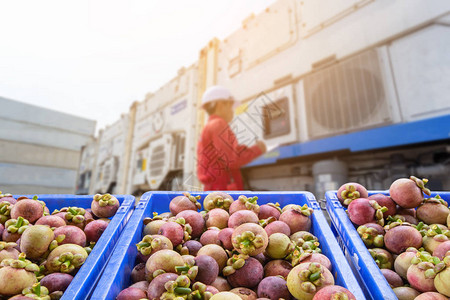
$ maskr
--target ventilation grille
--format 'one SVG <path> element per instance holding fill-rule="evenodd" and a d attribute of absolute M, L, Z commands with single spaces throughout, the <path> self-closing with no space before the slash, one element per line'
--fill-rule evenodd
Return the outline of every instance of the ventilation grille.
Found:
<path fill-rule="evenodd" d="M 159 145 L 154 148 L 150 158 L 150 173 L 152 177 L 161 176 L 163 172 L 165 157 L 164 145 Z"/>
<path fill-rule="evenodd" d="M 307 76 L 304 81 L 306 113 L 308 120 L 308 130 L 310 138 L 315 138 L 348 132 L 381 124 L 391 122 L 386 97 L 377 50 L 371 50 L 361 54 Z"/>

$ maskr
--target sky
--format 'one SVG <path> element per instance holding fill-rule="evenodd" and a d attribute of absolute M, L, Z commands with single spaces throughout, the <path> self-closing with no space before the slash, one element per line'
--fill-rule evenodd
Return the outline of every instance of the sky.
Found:
<path fill-rule="evenodd" d="M 199 52 L 213 37 L 224 38 L 240 27 L 243 20 L 252 13 L 258 14 L 275 0 L 201 0 L 197 1 L 169 0 L 161 1 L 141 0 L 106 0 L 49 1 L 49 0 L 0 1 L 0 96 L 91 119 L 97 120 L 97 130 L 119 119 L 121 114 L 127 112 L 133 100 L 142 101 L 146 93 L 154 91 L 174 77 L 182 66 L 189 66 L 198 59 Z"/>

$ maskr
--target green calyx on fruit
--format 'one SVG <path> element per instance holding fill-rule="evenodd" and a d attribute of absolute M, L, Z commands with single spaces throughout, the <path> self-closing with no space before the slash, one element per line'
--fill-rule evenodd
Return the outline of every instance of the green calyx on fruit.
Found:
<path fill-rule="evenodd" d="M 318 263 L 314 262 L 310 264 L 308 269 L 302 270 L 298 275 L 301 281 L 302 281 L 301 286 L 300 284 L 302 290 L 307 293 L 314 293 L 317 291 L 317 287 L 318 287 L 322 286 L 324 278 L 323 273 L 323 267 Z"/>
<path fill-rule="evenodd" d="M 150 255 L 154 249 L 159 249 L 157 248 L 161 247 L 162 241 L 160 238 L 151 236 L 152 235 L 145 235 L 144 237 L 136 246 L 139 252 L 144 255 Z"/>
<path fill-rule="evenodd" d="M 118 200 L 113 196 L 110 194 L 108 193 L 103 195 L 99 194 L 96 194 L 93 199 L 94 200 L 99 202 L 99 206 L 103 207 L 108 206 L 112 206 L 116 204 Z"/>
<path fill-rule="evenodd" d="M 241 268 L 245 265 L 245 261 L 249 258 L 249 256 L 245 254 L 236 254 L 232 256 L 227 260 L 227 265 L 222 271 L 224 276 L 228 276 L 234 274 L 237 270 Z"/>
<path fill-rule="evenodd" d="M 0 199 L 4 197 L 12 197 L 12 194 L 6 193 L 2 193 L 4 192 L 0 191 Z"/>
<path fill-rule="evenodd" d="M 351 184 L 347 184 L 345 187 L 345 189 L 341 192 L 341 196 L 343 200 L 344 205 L 348 206 L 352 201 L 358 198 L 360 198 L 360 192 L 358 191 L 357 190 L 355 186 Z"/>
<path fill-rule="evenodd" d="M 11 204 L 10 202 L 4 201 L 0 203 L 0 223 L 3 224 L 10 218 Z"/>
<path fill-rule="evenodd" d="M 176 266 L 175 268 L 176 272 L 180 275 L 184 275 L 188 277 L 189 277 L 190 280 L 194 280 L 196 277 L 198 273 L 198 266 L 195 266 L 195 261 L 193 261 L 188 263 L 187 263 L 183 266 Z"/>
<path fill-rule="evenodd" d="M 13 248 L 17 246 L 17 244 L 13 242 L 5 242 L 1 241 L 0 244 L 0 251 L 6 249 L 6 250 L 9 249 Z"/>
<path fill-rule="evenodd" d="M 32 287 L 25 288 L 22 292 L 23 295 L 34 299 L 43 300 L 50 300 L 49 292 L 47 288 L 45 286 L 41 286 L 40 283 L 36 283 L 31 286 Z"/>
<path fill-rule="evenodd" d="M 424 270 L 425 270 L 425 277 L 428 278 L 433 278 L 441 271 L 446 267 L 445 261 L 441 261 L 438 257 L 433 256 L 429 253 L 425 251 L 420 251 L 416 253 L 416 256 L 411 259 L 411 264 L 416 265 L 419 269 Z"/>
<path fill-rule="evenodd" d="M 280 205 L 277 201 L 276 203 L 270 203 L 266 204 L 276 209 L 281 213 L 282 211 L 280 207 Z"/>
<path fill-rule="evenodd" d="M 291 209 L 297 212 L 309 217 L 313 213 L 313 209 L 308 207 L 305 203 L 303 206 L 297 205 L 295 205 L 291 206 Z"/>
<path fill-rule="evenodd" d="M 5 228 L 8 232 L 13 233 L 17 233 L 22 234 L 29 226 L 29 221 L 23 218 L 23 217 L 19 217 L 16 219 L 10 219 L 5 222 Z"/>
<path fill-rule="evenodd" d="M 221 208 L 227 211 L 228 211 L 233 201 L 232 199 L 222 197 L 222 196 L 217 195 L 211 199 L 205 199 L 204 203 L 204 207 L 206 211 L 213 210 L 211 209 L 217 208 Z"/>
<path fill-rule="evenodd" d="M 166 282 L 164 286 L 166 290 L 167 291 L 162 294 L 161 299 L 178 299 L 179 296 L 180 298 L 181 299 L 186 299 L 188 294 L 189 295 L 192 291 L 189 284 L 191 284 L 190 280 L 187 276 L 183 275 L 181 275 L 174 281 L 170 281 Z"/>
<path fill-rule="evenodd" d="M 424 199 L 424 200 L 421 205 L 428 203 L 439 204 L 446 205 L 444 206 L 448 207 L 448 203 L 442 199 L 439 195 L 435 195 L 437 196 L 429 198 Z"/>
<path fill-rule="evenodd" d="M 367 247 L 375 246 L 376 247 L 380 248 L 384 246 L 384 236 L 381 234 L 374 228 L 362 225 L 357 228 L 357 231 L 363 241 Z"/>
<path fill-rule="evenodd" d="M 184 235 L 183 240 L 185 242 L 191 239 L 192 229 L 191 225 L 187 223 L 186 222 L 184 218 L 181 217 L 176 219 L 174 218 L 173 217 L 173 221 L 182 226 L 184 231 Z M 172 220 L 171 218 L 170 220 Z"/>
<path fill-rule="evenodd" d="M 330 300 L 349 300 L 349 298 L 347 294 L 342 292 L 337 292 L 332 294 Z"/>
<path fill-rule="evenodd" d="M 55 257 L 50 263 L 52 267 L 57 268 L 63 273 L 70 273 L 76 268 L 80 267 L 84 262 L 86 258 L 81 254 L 74 254 L 70 252 L 66 252 L 64 253 L 63 253 L 59 256 Z"/>
<path fill-rule="evenodd" d="M 152 221 L 157 220 L 161 220 L 165 219 L 161 216 L 157 214 L 159 213 L 155 212 L 153 212 L 153 217 L 151 218 L 148 217 L 144 218 L 143 223 L 145 225 L 146 225 Z"/>
<path fill-rule="evenodd" d="M 307 251 L 313 253 L 321 253 L 321 249 L 319 248 L 320 244 L 318 241 L 317 237 L 308 232 L 306 232 L 300 237 L 295 239 L 291 239 L 295 245 L 296 246 L 300 247 L 302 250 Z"/>
<path fill-rule="evenodd" d="M 270 217 L 266 219 L 263 219 L 259 220 L 259 226 L 260 224 L 263 228 L 265 227 L 269 224 L 277 220 L 275 217 Z"/>
<path fill-rule="evenodd" d="M 241 194 L 238 198 L 238 202 L 239 201 L 245 205 L 246 209 L 250 210 L 258 214 L 260 209 L 257 203 L 257 201 L 258 197 L 256 196 L 248 198 L 246 196 L 242 195 Z"/>
<path fill-rule="evenodd" d="M 384 226 L 384 220 L 383 213 L 388 211 L 388 208 L 384 206 L 383 207 L 378 204 L 375 200 L 369 200 L 370 205 L 376 210 L 375 215 L 376 221 L 377 219 L 376 223 L 382 226 Z"/>
<path fill-rule="evenodd" d="M 431 195 L 431 191 L 427 188 L 425 188 L 425 186 L 428 181 L 428 179 L 425 179 L 425 178 L 421 180 L 418 178 L 414 176 L 410 176 L 410 179 L 415 182 L 417 186 L 421 189 L 423 193 L 429 196 Z"/>
<path fill-rule="evenodd" d="M 49 250 L 51 251 L 55 249 L 57 247 L 62 243 L 66 236 L 63 233 L 62 235 L 58 235 L 50 244 L 49 246 Z"/>
<path fill-rule="evenodd" d="M 5 267 L 7 266 L 18 269 L 25 269 L 26 271 L 33 272 L 39 272 L 40 269 L 37 265 L 26 259 L 26 257 L 25 253 L 20 253 L 18 259 L 4 259 L 0 264 L 1 267 Z"/>
<path fill-rule="evenodd" d="M 183 195 L 189 199 L 190 201 L 196 205 L 197 209 L 201 209 L 201 205 L 197 200 L 201 199 L 201 198 L 200 194 L 199 196 L 193 196 L 186 192 L 187 193 L 183 193 Z"/>
<path fill-rule="evenodd" d="M 432 237 L 436 240 L 439 241 L 443 242 L 448 240 L 450 237 L 450 230 L 446 229 L 443 230 L 441 227 L 436 224 L 434 224 L 428 227 L 430 228 L 425 232 L 425 236 Z"/>
<path fill-rule="evenodd" d="M 56 210 L 51 214 L 55 214 L 61 212 L 66 212 L 65 217 L 66 220 L 74 223 L 79 224 L 83 223 L 85 221 L 85 217 L 84 216 L 86 211 L 82 208 L 76 207 L 65 207 L 60 210 Z"/>
<path fill-rule="evenodd" d="M 291 265 L 294 267 L 299 264 L 302 263 L 303 260 L 312 255 L 313 252 L 311 251 L 306 251 L 301 248 L 297 246 L 295 246 L 295 248 L 293 252 L 285 259 L 287 259 L 291 261 Z"/>
<path fill-rule="evenodd" d="M 84 248 L 88 254 L 89 255 L 92 251 L 94 247 L 96 244 L 96 242 L 90 242 L 88 246 L 84 247 Z"/>
<path fill-rule="evenodd" d="M 258 234 L 256 235 L 251 231 L 243 231 L 241 235 L 237 235 L 236 237 L 236 241 L 240 250 L 241 250 L 243 254 L 249 254 L 253 252 L 256 249 L 260 248 L 264 246 L 264 238 L 263 236 Z"/>
<path fill-rule="evenodd" d="M 197 282 L 193 284 L 192 288 L 192 292 L 187 296 L 187 300 L 206 300 L 210 299 L 213 295 L 211 292 L 206 291 L 207 286 L 204 284 L 200 282 Z"/>
<path fill-rule="evenodd" d="M 375 251 L 377 250 L 369 249 L 369 252 L 379 268 L 381 269 L 385 269 L 385 268 L 389 269 L 392 267 L 392 263 L 389 258 L 389 257 L 386 253 Z"/>
<path fill-rule="evenodd" d="M 45 216 L 49 215 L 49 213 L 45 211 L 45 209 L 46 205 L 44 201 L 38 200 L 38 196 L 36 195 L 32 197 L 32 200 L 35 200 L 39 202 L 43 208 L 44 211 L 43 214 Z"/>

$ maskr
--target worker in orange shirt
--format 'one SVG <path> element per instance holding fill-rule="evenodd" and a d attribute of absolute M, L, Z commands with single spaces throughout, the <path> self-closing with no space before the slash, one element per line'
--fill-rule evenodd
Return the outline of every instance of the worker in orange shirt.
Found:
<path fill-rule="evenodd" d="M 202 100 L 202 108 L 205 109 L 209 116 L 207 123 L 203 129 L 198 145 L 197 152 L 198 161 L 197 170 L 198 179 L 204 184 L 204 190 L 243 190 L 243 182 L 240 167 L 247 164 L 257 157 L 264 153 L 266 149 L 264 142 L 258 140 L 255 145 L 249 147 L 238 144 L 236 137 L 228 124 L 233 120 L 234 112 L 233 107 L 236 101 L 227 88 L 219 86 L 214 86 L 207 89 L 204 94 Z"/>

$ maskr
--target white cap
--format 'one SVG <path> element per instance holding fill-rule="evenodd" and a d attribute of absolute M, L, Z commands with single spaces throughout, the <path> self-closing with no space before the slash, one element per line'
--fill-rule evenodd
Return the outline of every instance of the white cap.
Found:
<path fill-rule="evenodd" d="M 236 101 L 232 95 L 229 90 L 224 87 L 220 86 L 210 86 L 204 93 L 202 99 L 202 106 L 203 108 L 205 104 L 213 102 L 219 100 L 227 100 L 236 102 Z"/>

